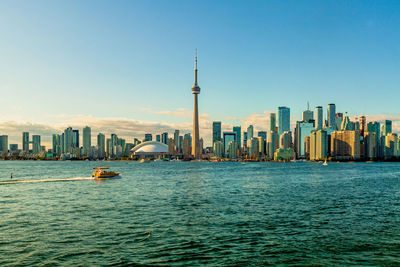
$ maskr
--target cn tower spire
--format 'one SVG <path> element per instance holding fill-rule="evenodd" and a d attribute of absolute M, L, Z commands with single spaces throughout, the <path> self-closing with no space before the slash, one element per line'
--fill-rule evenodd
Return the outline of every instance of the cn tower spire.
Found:
<path fill-rule="evenodd" d="M 192 155 L 194 159 L 201 159 L 201 149 L 199 139 L 199 126 L 198 105 L 198 94 L 200 94 L 200 87 L 198 86 L 197 79 L 197 48 L 195 51 L 195 71 L 194 69 L 195 75 L 195 79 L 194 84 L 191 90 L 192 90 L 192 94 L 194 95 L 194 101 L 193 122 L 193 129 L 192 148 Z"/>

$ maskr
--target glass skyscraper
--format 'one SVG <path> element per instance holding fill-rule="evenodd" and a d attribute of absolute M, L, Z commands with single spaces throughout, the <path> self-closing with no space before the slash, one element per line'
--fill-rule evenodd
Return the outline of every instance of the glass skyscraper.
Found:
<path fill-rule="evenodd" d="M 290 108 L 286 107 L 278 107 L 278 133 L 280 136 L 283 132 L 287 131 L 290 131 Z"/>
<path fill-rule="evenodd" d="M 217 141 L 221 141 L 221 122 L 219 121 L 214 121 L 213 124 L 213 140 L 212 138 L 213 144 Z"/>
<path fill-rule="evenodd" d="M 236 135 L 236 141 L 239 148 L 240 150 L 241 146 L 241 126 L 234 126 L 233 129 L 233 131 Z"/>

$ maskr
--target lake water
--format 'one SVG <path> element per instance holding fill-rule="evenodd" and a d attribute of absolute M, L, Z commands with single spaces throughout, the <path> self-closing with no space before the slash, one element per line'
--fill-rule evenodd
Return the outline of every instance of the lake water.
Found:
<path fill-rule="evenodd" d="M 12 171 L 15 180 L 48 179 L 90 177 L 92 168 L 100 164 L 122 173 L 122 179 L 98 181 L 88 180 L 53 182 L 0 184 L 0 266 L 15 265 L 67 266 L 80 265 L 125 265 L 130 263 L 144 265 L 267 265 L 271 264 L 320 265 L 400 265 L 400 163 L 329 163 L 328 167 L 317 163 L 259 163 L 157 162 L 148 163 L 128 162 L 88 162 L 0 161 L 0 181 L 10 181 L 9 175 Z"/>

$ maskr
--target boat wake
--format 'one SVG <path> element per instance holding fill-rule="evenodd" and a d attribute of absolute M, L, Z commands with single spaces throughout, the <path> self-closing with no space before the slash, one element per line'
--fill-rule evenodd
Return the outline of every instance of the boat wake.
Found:
<path fill-rule="evenodd" d="M 16 180 L 0 181 L 0 184 L 8 184 L 25 183 L 31 183 L 50 182 L 55 182 L 74 181 L 79 181 L 88 180 L 92 180 L 95 178 L 91 177 L 74 177 L 72 178 L 67 178 L 49 179 L 44 179 L 26 180 Z"/>

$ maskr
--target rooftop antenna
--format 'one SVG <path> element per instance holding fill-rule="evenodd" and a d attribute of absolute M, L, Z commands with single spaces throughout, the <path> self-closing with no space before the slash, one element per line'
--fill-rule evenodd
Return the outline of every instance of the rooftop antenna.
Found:
<path fill-rule="evenodd" d="M 307 101 L 307 110 L 311 110 L 309 108 L 309 101 Z"/>

